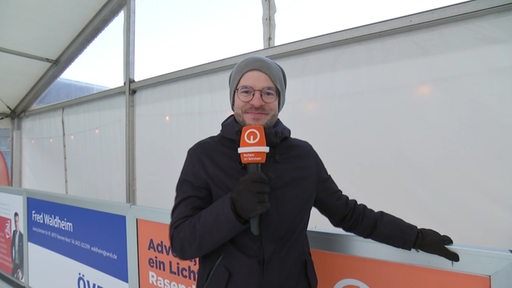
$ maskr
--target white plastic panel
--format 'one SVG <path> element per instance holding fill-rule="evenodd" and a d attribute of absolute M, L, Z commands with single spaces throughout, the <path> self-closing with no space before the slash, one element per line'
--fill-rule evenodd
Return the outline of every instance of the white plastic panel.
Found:
<path fill-rule="evenodd" d="M 221 123 L 230 113 L 228 93 L 227 73 L 215 73 L 210 75 L 139 90 L 136 95 L 136 149 L 137 205 L 164 208 L 169 209 L 174 199 L 174 191 L 188 148 L 201 139 L 219 133 Z"/>
<path fill-rule="evenodd" d="M 97 199 L 126 202 L 125 151 L 125 127 L 124 96 L 118 95 L 95 101 L 72 106 L 62 109 L 33 115 L 23 119 L 22 136 L 22 187 L 74 195 Z"/>
<path fill-rule="evenodd" d="M 59 193 L 65 193 L 63 145 L 62 131 L 61 110 L 56 110 L 27 117 L 23 119 L 21 134 L 21 143 L 23 151 L 21 164 L 22 170 L 22 187 L 49 191 Z"/>
<path fill-rule="evenodd" d="M 68 188 L 68 193 L 70 194 L 98 199 L 122 202 L 126 202 L 126 173 L 125 120 L 124 104 L 125 100 L 123 94 L 112 97 L 65 108 L 64 118 L 66 139 Z"/>

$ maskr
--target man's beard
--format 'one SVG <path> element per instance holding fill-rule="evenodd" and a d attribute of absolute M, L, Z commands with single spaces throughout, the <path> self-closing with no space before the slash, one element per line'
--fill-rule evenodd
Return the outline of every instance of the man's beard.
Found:
<path fill-rule="evenodd" d="M 243 111 L 234 111 L 234 116 L 238 123 L 244 126 L 248 125 L 245 120 L 243 116 Z M 278 114 L 272 114 L 270 118 L 263 123 L 263 126 L 266 127 L 271 127 L 274 125 L 278 118 Z"/>

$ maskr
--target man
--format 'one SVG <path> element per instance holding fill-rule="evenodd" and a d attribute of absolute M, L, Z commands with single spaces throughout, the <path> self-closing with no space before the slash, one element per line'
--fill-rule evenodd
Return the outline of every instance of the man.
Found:
<path fill-rule="evenodd" d="M 307 236 L 307 229 L 311 208 L 316 207 L 335 226 L 342 228 L 346 231 L 390 245 L 409 250 L 413 248 L 440 255 L 454 261 L 458 261 L 458 255 L 444 247 L 452 243 L 451 239 L 429 229 L 421 229 L 387 213 L 374 211 L 343 194 L 329 175 L 321 160 L 309 143 L 290 137 L 290 131 L 277 117 L 285 103 L 286 77 L 284 70 L 275 62 L 265 57 L 253 56 L 243 60 L 233 68 L 229 80 L 231 106 L 234 113 L 223 122 L 220 133 L 196 143 L 188 152 L 176 189 L 176 196 L 171 215 L 170 236 L 173 253 L 182 259 L 200 258 L 197 287 L 317 287 L 317 281 Z M 263 125 L 270 151 L 260 173 L 247 173 L 237 151 L 239 144 L 242 127 L 247 125 Z M 256 216 L 260 219 L 260 233 L 254 236 L 249 229 L 249 220 Z"/>
<path fill-rule="evenodd" d="M 23 265 L 24 261 L 23 244 L 23 235 L 19 227 L 19 216 L 18 212 L 15 212 L 14 215 L 15 230 L 13 231 L 11 243 L 12 268 L 12 276 L 18 280 L 23 280 Z"/>

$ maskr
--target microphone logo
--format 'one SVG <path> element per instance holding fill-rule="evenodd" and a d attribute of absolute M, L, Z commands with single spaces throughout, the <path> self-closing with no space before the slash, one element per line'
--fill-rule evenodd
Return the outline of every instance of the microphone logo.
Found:
<path fill-rule="evenodd" d="M 258 130 L 251 128 L 252 129 L 248 129 L 243 136 L 245 140 L 248 144 L 254 144 L 258 142 L 260 138 L 260 134 Z"/>

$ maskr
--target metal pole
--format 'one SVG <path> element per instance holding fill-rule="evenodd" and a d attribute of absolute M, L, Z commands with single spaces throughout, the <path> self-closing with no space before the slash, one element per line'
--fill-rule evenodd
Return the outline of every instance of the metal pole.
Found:
<path fill-rule="evenodd" d="M 263 32 L 264 48 L 268 48 L 274 46 L 275 46 L 275 18 L 276 8 L 274 0 L 262 0 L 263 10 L 263 15 L 262 19 L 263 25 Z"/>
<path fill-rule="evenodd" d="M 134 102 L 134 96 L 135 92 L 131 86 L 134 81 L 134 50 L 135 4 L 135 0 L 127 0 L 125 8 L 124 23 L 124 85 L 125 89 L 126 105 L 125 109 L 126 113 L 125 135 L 126 155 L 126 203 L 136 204 L 135 150 L 135 123 L 134 119 L 135 115 Z"/>

